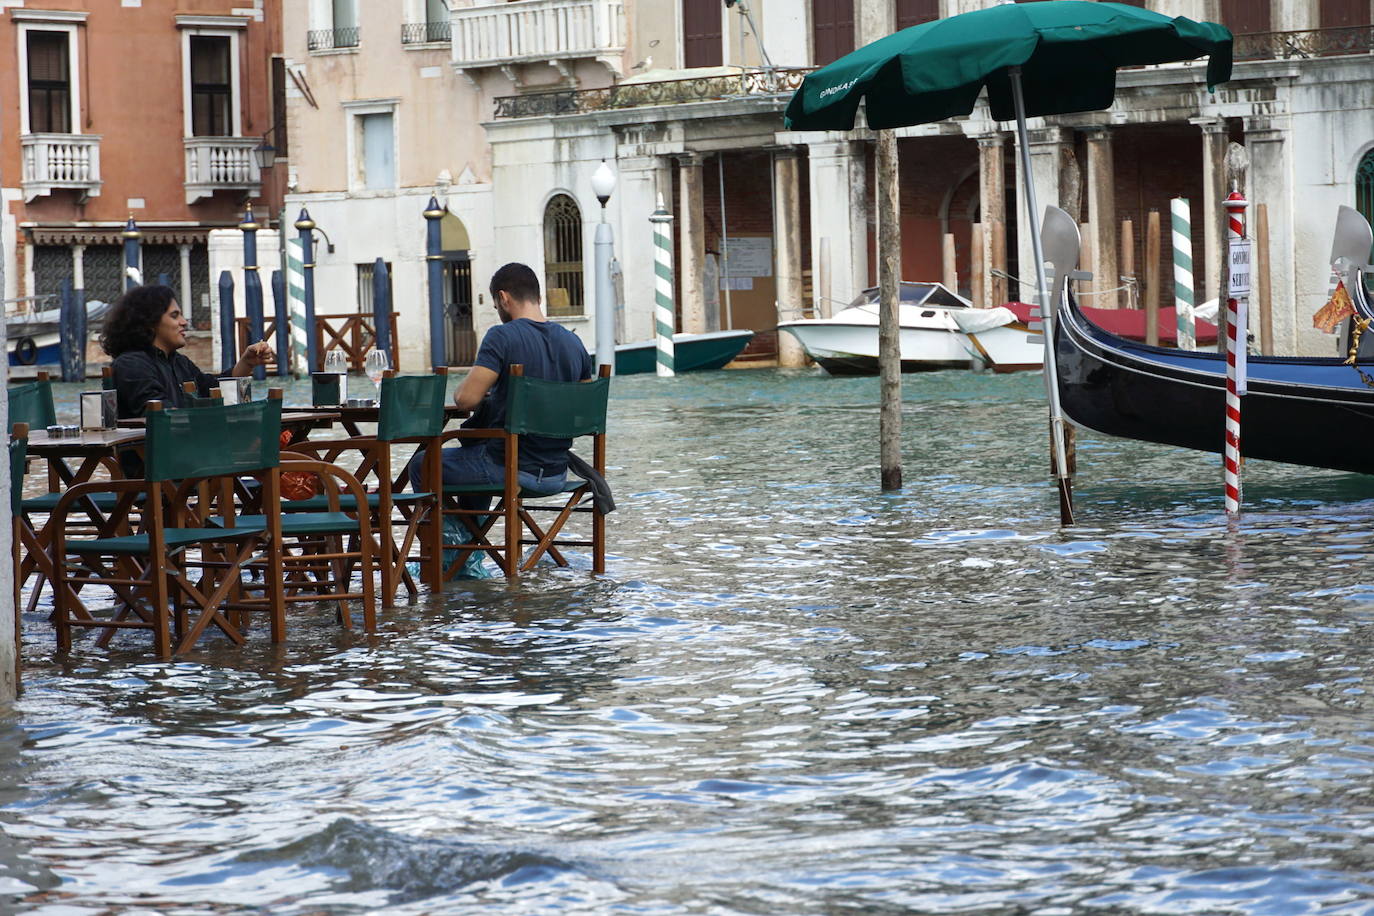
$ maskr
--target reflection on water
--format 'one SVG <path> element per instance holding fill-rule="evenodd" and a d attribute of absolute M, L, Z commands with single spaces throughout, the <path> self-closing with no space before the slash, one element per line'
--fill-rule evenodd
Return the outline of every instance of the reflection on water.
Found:
<path fill-rule="evenodd" d="M 132 637 L 113 653 L 84 648 L 55 663 L 45 608 L 25 617 L 28 692 L 1 727 L 0 908 L 57 915 L 152 906 L 162 912 L 863 913 L 933 912 L 1374 913 L 1374 725 L 1368 688 L 1374 603 L 1370 566 L 1374 479 L 1258 463 L 1246 467 L 1247 515 L 1229 529 L 1221 511 L 1220 458 L 1081 435 L 1078 528 L 1057 529 L 1039 377 L 906 376 L 904 492 L 877 493 L 876 381 L 767 371 L 616 380 L 610 445 L 618 503 L 606 578 L 545 568 L 517 585 L 473 581 L 387 614 L 376 638 L 340 633 L 327 609 L 294 618 L 289 645 L 211 646 L 172 664 L 150 660 Z"/>

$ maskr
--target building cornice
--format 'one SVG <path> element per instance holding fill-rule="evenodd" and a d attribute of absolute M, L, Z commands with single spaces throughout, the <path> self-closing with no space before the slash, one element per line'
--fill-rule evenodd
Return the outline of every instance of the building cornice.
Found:
<path fill-rule="evenodd" d="M 224 15 L 202 15 L 180 14 L 175 16 L 175 24 L 179 28 L 243 29 L 247 29 L 248 20 L 242 16 Z"/>
<path fill-rule="evenodd" d="M 61 22 L 83 23 L 87 21 L 88 12 L 80 10 L 55 10 L 11 8 L 10 13 L 13 20 L 20 21 Z"/>

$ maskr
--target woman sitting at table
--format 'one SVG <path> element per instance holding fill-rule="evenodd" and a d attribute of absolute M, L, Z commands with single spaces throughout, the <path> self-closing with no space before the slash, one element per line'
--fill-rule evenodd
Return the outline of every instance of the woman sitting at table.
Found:
<path fill-rule="evenodd" d="M 130 289 L 115 302 L 106 318 L 100 341 L 102 348 L 111 356 L 118 418 L 143 417 L 148 400 L 161 400 L 168 408 L 185 406 L 187 396 L 182 388 L 183 382 L 194 381 L 199 397 L 209 397 L 212 389 L 218 386 L 219 379 L 202 371 L 187 357 L 177 351 L 187 345 L 186 333 L 189 323 L 170 288 L 162 285 L 145 285 Z M 237 377 L 248 376 L 254 368 L 274 360 L 274 352 L 264 340 L 249 346 L 228 375 Z"/>

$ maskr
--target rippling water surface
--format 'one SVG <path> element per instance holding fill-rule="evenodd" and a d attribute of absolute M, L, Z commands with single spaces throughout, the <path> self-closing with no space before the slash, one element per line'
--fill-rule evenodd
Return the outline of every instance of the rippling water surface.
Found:
<path fill-rule="evenodd" d="M 109 653 L 85 647 L 55 662 L 45 608 L 24 618 L 27 693 L 0 725 L 0 909 L 61 915 L 152 908 L 162 913 L 906 913 L 911 912 L 1374 913 L 1374 723 L 1369 682 L 1374 606 L 1370 566 L 1374 479 L 1259 463 L 1246 467 L 1246 516 L 1232 531 L 1222 518 L 1220 458 L 1082 434 L 1079 447 L 1078 527 L 1060 530 L 1047 465 L 1042 379 L 946 373 L 905 377 L 905 489 L 896 496 L 877 492 L 875 380 L 764 371 L 615 381 L 610 456 L 617 499 L 607 576 L 545 568 L 518 583 L 466 582 L 386 614 L 376 637 L 339 632 L 328 609 L 297 613 L 286 646 L 211 644 L 171 664 L 152 660 L 134 633 Z"/>

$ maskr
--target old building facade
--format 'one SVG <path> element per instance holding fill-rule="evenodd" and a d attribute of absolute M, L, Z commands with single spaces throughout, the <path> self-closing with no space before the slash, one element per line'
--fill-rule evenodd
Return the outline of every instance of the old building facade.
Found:
<path fill-rule="evenodd" d="M 5 299 L 43 304 L 67 278 L 90 299 L 112 300 L 124 288 L 120 233 L 131 216 L 142 232 L 142 271 L 148 281 L 163 278 L 178 290 L 197 327 L 209 327 L 211 285 L 206 240 L 212 228 L 236 226 L 247 203 L 268 211 L 282 190 L 262 147 L 285 153 L 283 73 L 272 61 L 279 56 L 281 29 L 278 0 L 142 0 L 118 3 L 92 0 L 10 0 L 0 13 L 0 47 L 11 64 L 0 69 L 4 122 L 0 129 L 0 227 L 5 255 Z"/>
<path fill-rule="evenodd" d="M 294 159 L 292 205 L 303 203 L 338 244 L 317 260 L 322 296 L 356 308 L 364 299 L 363 268 L 379 256 L 390 261 L 402 327 L 403 365 L 420 367 L 427 352 L 422 212 L 431 193 L 446 206 L 445 301 L 473 340 L 497 317 L 481 300 L 483 280 L 504 260 L 528 260 L 545 276 L 550 313 L 593 343 L 592 237 L 602 214 L 589 180 L 604 159 L 620 179 L 604 213 L 616 236 L 618 338 L 625 343 L 652 335 L 653 261 L 648 219 L 661 196 L 674 217 L 680 331 L 755 327 L 759 355 L 796 359 L 769 331 L 782 319 L 804 313 L 827 314 L 875 280 L 873 205 L 874 136 L 862 128 L 843 133 L 787 132 L 780 113 L 805 72 L 892 30 L 985 5 L 981 0 L 762 0 L 728 5 L 704 0 L 517 0 L 505 3 L 455 3 L 451 13 L 421 0 L 365 4 L 316 0 L 287 12 L 285 42 L 290 68 L 302 77 L 290 90 L 290 121 L 298 146 L 332 153 Z M 1331 229 L 1339 203 L 1374 208 L 1374 85 L 1370 0 L 1149 0 L 1160 13 L 1224 21 L 1237 33 L 1235 77 L 1213 95 L 1196 63 L 1121 71 L 1112 109 L 1031 122 L 1033 170 L 1041 200 L 1068 207 L 1084 226 L 1085 260 L 1097 276 L 1085 292 L 1098 306 L 1137 307 L 1143 297 L 1151 210 L 1160 213 L 1164 234 L 1154 295 L 1169 303 L 1169 200 L 1190 200 L 1199 302 L 1215 296 L 1220 264 L 1221 159 L 1232 141 L 1249 152 L 1248 195 L 1268 216 L 1274 352 L 1329 352 L 1332 343 L 1311 330 L 1309 316 L 1326 296 Z M 953 278 L 986 305 L 1030 295 L 1016 284 L 1031 262 L 1011 125 L 992 121 L 982 106 L 967 118 L 899 131 L 904 275 L 911 279 Z M 383 188 L 369 176 L 390 154 Z"/>

